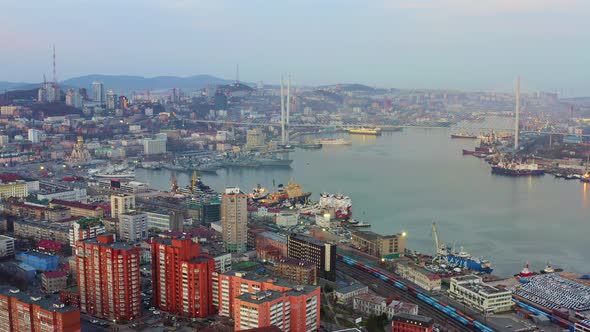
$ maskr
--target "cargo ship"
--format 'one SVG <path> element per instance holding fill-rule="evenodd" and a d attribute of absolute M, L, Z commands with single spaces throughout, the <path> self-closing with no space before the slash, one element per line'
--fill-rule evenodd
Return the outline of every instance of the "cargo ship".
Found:
<path fill-rule="evenodd" d="M 348 133 L 351 134 L 373 135 L 381 135 L 381 129 L 379 128 L 366 128 L 363 127 L 359 128 L 352 128 L 348 129 Z"/>
<path fill-rule="evenodd" d="M 451 134 L 451 138 L 462 139 L 477 139 L 478 137 L 477 135 L 470 133 L 459 133 L 455 134 Z"/>
<path fill-rule="evenodd" d="M 540 176 L 545 174 L 545 170 L 539 168 L 538 165 L 533 163 L 529 164 L 513 163 L 499 162 L 497 165 L 493 166 L 491 170 L 493 174 L 496 174 L 512 176 Z"/>
<path fill-rule="evenodd" d="M 319 207 L 322 209 L 334 209 L 336 218 L 345 220 L 350 218 L 352 215 L 352 202 L 350 197 L 339 194 L 335 195 L 327 193 L 322 193 L 320 196 Z"/>
<path fill-rule="evenodd" d="M 445 258 L 448 264 L 457 267 L 469 269 L 474 271 L 486 273 L 490 274 L 493 270 L 492 264 L 487 260 L 479 258 L 474 258 L 468 253 L 462 250 L 459 252 L 448 252 Z"/>
<path fill-rule="evenodd" d="M 493 267 L 490 261 L 479 258 L 473 258 L 470 253 L 464 252 L 462 246 L 460 251 L 456 252 L 439 240 L 437 227 L 435 221 L 432 224 L 432 229 L 437 250 L 436 255 L 433 261 L 436 261 L 440 263 L 444 263 L 455 268 L 462 268 L 485 273 L 492 273 Z"/>
<path fill-rule="evenodd" d="M 327 138 L 323 139 L 320 139 L 318 143 L 322 145 L 322 146 L 331 145 L 352 145 L 352 141 L 343 139 L 341 138 L 333 139 L 335 138 Z"/>
<path fill-rule="evenodd" d="M 300 185 L 296 183 L 291 179 L 286 187 L 281 184 L 279 184 L 277 191 L 269 194 L 264 198 L 257 201 L 266 206 L 275 206 L 285 204 L 292 206 L 298 204 L 305 204 L 308 202 L 311 192 L 303 192 Z"/>

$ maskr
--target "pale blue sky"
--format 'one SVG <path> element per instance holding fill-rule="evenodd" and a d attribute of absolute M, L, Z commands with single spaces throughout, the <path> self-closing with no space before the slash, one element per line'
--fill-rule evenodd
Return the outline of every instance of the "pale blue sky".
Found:
<path fill-rule="evenodd" d="M 590 94 L 590 0 L 292 0 L 92 0 L 0 0 L 0 80 L 19 81 L 40 81 L 44 73 L 51 74 L 51 46 L 57 45 L 59 79 L 87 74 L 178 75 L 208 74 L 229 78 L 235 77 L 235 64 L 239 62 L 241 80 L 276 83 L 281 73 L 290 73 L 299 84 L 319 84 L 341 82 L 356 82 L 387 87 L 455 88 L 473 90 L 510 90 L 516 75 L 520 74 L 526 90 L 564 91 L 568 95 Z"/>

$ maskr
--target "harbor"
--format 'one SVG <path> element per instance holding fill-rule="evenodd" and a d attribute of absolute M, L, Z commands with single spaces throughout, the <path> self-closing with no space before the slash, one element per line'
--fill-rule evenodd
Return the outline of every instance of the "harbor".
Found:
<path fill-rule="evenodd" d="M 370 230 L 382 234 L 389 234 L 403 230 L 408 233 L 407 247 L 423 253 L 435 254 L 431 228 L 432 221 L 436 221 L 445 240 L 463 245 L 475 257 L 484 256 L 494 263 L 494 274 L 510 276 L 521 270 L 528 260 L 535 271 L 544 268 L 548 262 L 565 270 L 583 273 L 590 269 L 590 265 L 586 259 L 587 237 L 590 227 L 589 184 L 549 176 L 520 178 L 493 175 L 489 165 L 480 159 L 461 155 L 461 149 L 474 150 L 479 143 L 475 140 L 450 139 L 450 133 L 461 131 L 453 128 L 443 129 L 410 129 L 399 132 L 384 132 L 380 137 L 359 135 L 335 134 L 331 137 L 351 141 L 352 145 L 329 149 L 307 150 L 297 148 L 287 156 L 294 161 L 289 168 L 276 167 L 220 169 L 216 174 L 200 173 L 206 183 L 218 191 L 228 186 L 237 185 L 248 190 L 260 184 L 270 190 L 279 183 L 287 184 L 292 177 L 307 191 L 312 192 L 311 200 L 319 201 L 322 192 L 344 193 L 353 200 L 355 217 L 371 224 Z M 136 179 L 164 190 L 169 188 L 170 171 L 136 169 Z M 190 184 L 191 172 L 176 174 L 180 185 Z M 568 240 L 568 246 L 554 239 L 557 232 Z M 510 127 L 510 119 L 506 119 L 505 129 Z M 481 127 L 489 127 L 489 123 L 482 122 Z"/>

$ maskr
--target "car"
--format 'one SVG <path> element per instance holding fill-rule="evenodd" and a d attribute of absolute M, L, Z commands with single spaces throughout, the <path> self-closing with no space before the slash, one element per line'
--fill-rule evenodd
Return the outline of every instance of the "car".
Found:
<path fill-rule="evenodd" d="M 98 320 L 94 319 L 89 322 L 92 324 L 97 324 L 98 322 Z"/>
<path fill-rule="evenodd" d="M 151 307 L 150 306 L 149 311 L 153 311 L 157 309 L 155 307 Z"/>
<path fill-rule="evenodd" d="M 160 313 L 160 311 L 156 310 L 154 310 L 153 313 L 155 315 L 159 315 Z"/>

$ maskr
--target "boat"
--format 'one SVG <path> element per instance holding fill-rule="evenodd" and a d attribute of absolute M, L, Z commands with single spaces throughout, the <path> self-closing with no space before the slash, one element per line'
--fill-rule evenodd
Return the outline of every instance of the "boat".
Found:
<path fill-rule="evenodd" d="M 369 128 L 362 127 L 358 128 L 352 128 L 348 129 L 348 133 L 351 134 L 371 135 L 381 135 L 381 129 L 379 128 Z"/>
<path fill-rule="evenodd" d="M 477 135 L 470 133 L 459 133 L 455 134 L 451 134 L 451 138 L 462 139 L 477 139 L 478 137 Z"/>
<path fill-rule="evenodd" d="M 519 279 L 524 278 L 528 278 L 533 276 L 537 273 L 530 271 L 529 267 L 529 263 L 527 261 L 527 263 L 521 272 L 515 276 Z"/>
<path fill-rule="evenodd" d="M 501 161 L 496 165 L 491 168 L 492 173 L 495 174 L 505 175 L 512 176 L 540 176 L 545 174 L 545 170 L 539 168 L 537 164 L 532 163 L 528 164 L 516 163 L 508 163 Z"/>
<path fill-rule="evenodd" d="M 302 149 L 307 149 L 311 150 L 316 149 L 320 149 L 322 148 L 322 144 L 320 143 L 303 143 L 296 146 Z"/>
<path fill-rule="evenodd" d="M 369 223 L 363 222 L 365 221 L 361 221 L 350 225 L 352 227 L 358 228 L 362 228 L 371 227 L 371 224 Z"/>
<path fill-rule="evenodd" d="M 575 180 L 576 178 L 577 177 L 573 174 L 567 174 L 565 177 L 566 180 Z"/>
<path fill-rule="evenodd" d="M 325 138 L 319 140 L 319 144 L 323 145 L 321 146 L 332 145 L 352 145 L 352 141 L 343 139 L 341 138 Z"/>
<path fill-rule="evenodd" d="M 126 171 L 128 172 L 114 173 L 98 173 L 94 175 L 95 177 L 102 178 L 114 178 L 118 179 L 123 178 L 135 178 L 135 172 L 133 171 Z"/>
<path fill-rule="evenodd" d="M 492 264 L 487 260 L 479 258 L 473 258 L 470 254 L 465 252 L 462 247 L 460 252 L 454 252 L 448 251 L 445 258 L 448 264 L 462 268 L 470 269 L 471 270 L 490 274 L 493 270 Z"/>
<path fill-rule="evenodd" d="M 255 187 L 250 195 L 250 198 L 255 202 L 266 198 L 268 195 L 268 191 L 267 193 L 266 188 L 260 186 L 262 185 L 258 184 L 257 187 Z"/>
<path fill-rule="evenodd" d="M 266 206 L 274 206 L 282 204 L 290 204 L 292 207 L 296 204 L 303 204 L 307 203 L 310 196 L 311 196 L 311 192 L 303 192 L 300 185 L 296 183 L 291 179 L 285 188 L 281 183 L 278 187 L 278 191 L 268 194 L 267 197 L 258 201 L 262 204 Z"/>
<path fill-rule="evenodd" d="M 327 193 L 321 193 L 320 198 L 319 205 L 320 209 L 334 209 L 335 217 L 338 219 L 349 219 L 352 215 L 352 202 L 350 197 L 339 194 L 335 195 Z"/>
<path fill-rule="evenodd" d="M 547 263 L 546 267 L 542 270 L 539 272 L 542 274 L 548 274 L 557 272 L 561 272 L 564 270 L 560 268 L 555 268 L 548 263 Z"/>
<path fill-rule="evenodd" d="M 258 166 L 290 166 L 293 161 L 294 160 L 288 159 L 282 159 L 274 157 L 262 157 L 254 159 L 254 162 L 258 164 Z"/>
<path fill-rule="evenodd" d="M 477 151 L 472 151 L 463 149 L 462 152 L 463 155 L 473 155 L 477 153 Z"/>

